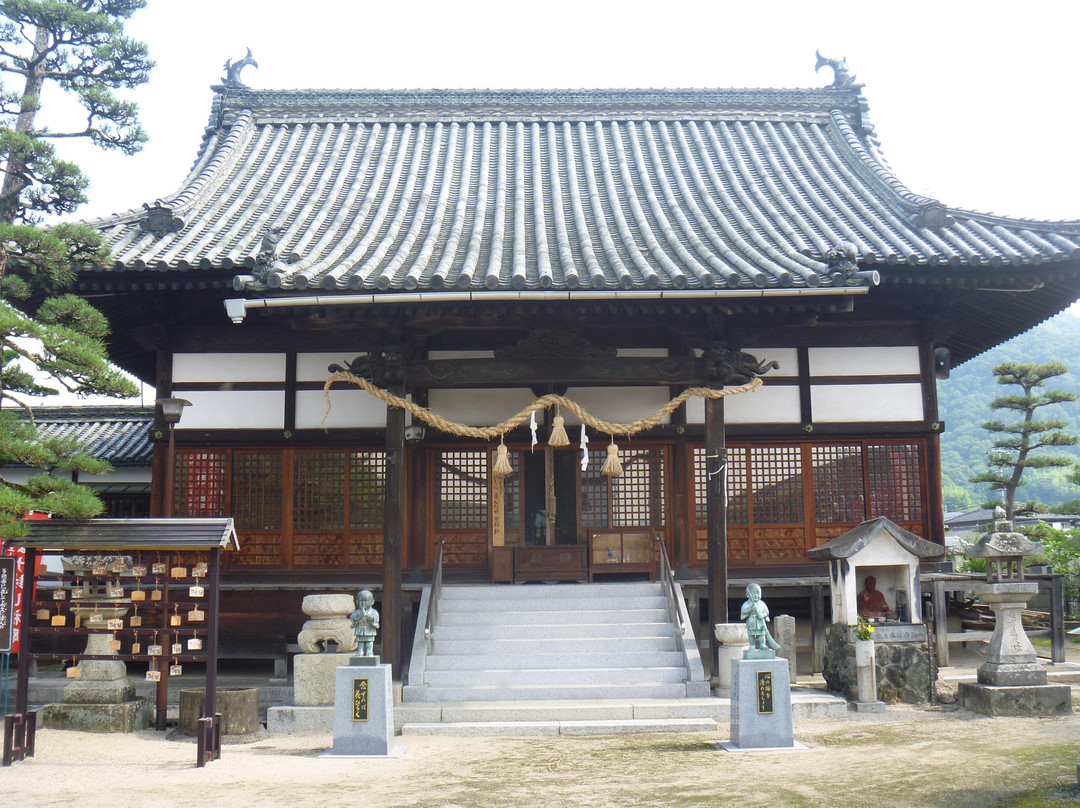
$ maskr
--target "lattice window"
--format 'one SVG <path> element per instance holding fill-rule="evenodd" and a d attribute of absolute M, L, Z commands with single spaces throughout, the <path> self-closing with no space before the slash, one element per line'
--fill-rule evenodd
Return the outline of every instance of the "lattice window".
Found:
<path fill-rule="evenodd" d="M 921 494 L 921 466 L 920 447 L 915 444 L 867 444 L 869 515 L 872 519 L 882 515 L 896 522 L 917 522 L 923 520 L 923 506 Z"/>
<path fill-rule="evenodd" d="M 584 528 L 610 528 L 610 491 L 608 478 L 601 473 L 606 456 L 606 449 L 594 450 L 589 450 L 589 461 L 587 469 L 580 474 L 581 495 L 581 523 Z"/>
<path fill-rule="evenodd" d="M 694 447 L 692 460 L 693 466 L 692 479 L 693 483 L 694 501 L 695 524 L 700 527 L 705 527 L 707 523 L 707 475 L 705 453 L 704 447 Z"/>
<path fill-rule="evenodd" d="M 620 448 L 620 458 L 624 473 L 618 477 L 607 477 L 601 472 L 607 453 L 606 448 L 602 450 L 591 450 L 589 468 L 581 474 L 581 521 L 584 528 L 607 528 L 663 525 L 665 521 L 663 451 L 658 449 Z"/>
<path fill-rule="evenodd" d="M 179 517 L 193 517 L 197 518 L 220 517 L 224 515 L 225 452 L 219 451 L 194 451 L 190 452 L 178 452 L 175 459 L 174 514 Z"/>
<path fill-rule="evenodd" d="M 354 530 L 381 530 L 384 521 L 386 472 L 385 451 L 363 451 L 350 453 L 350 528 Z"/>
<path fill-rule="evenodd" d="M 663 524 L 664 469 L 662 451 L 650 449 L 629 449 L 623 448 L 620 452 L 623 469 L 623 475 L 611 479 L 612 493 L 612 527 L 629 527 Z"/>
<path fill-rule="evenodd" d="M 436 475 L 436 529 L 479 529 L 487 527 L 488 493 L 488 465 L 487 452 L 482 451 L 444 451 L 440 453 Z"/>
<path fill-rule="evenodd" d="M 503 478 L 504 518 L 504 530 L 508 532 L 520 530 L 523 510 L 522 495 L 521 451 L 509 451 L 508 456 L 513 472 Z"/>
<path fill-rule="evenodd" d="M 801 464 L 801 446 L 758 446 L 751 448 L 751 472 L 753 519 L 755 524 L 790 524 L 802 522 L 804 517 Z"/>
<path fill-rule="evenodd" d="M 746 447 L 729 447 L 727 449 L 726 483 L 727 499 L 727 523 L 734 525 L 748 525 L 748 497 L 749 493 L 747 464 L 748 454 Z"/>
<path fill-rule="evenodd" d="M 342 452 L 298 451 L 294 455 L 294 482 L 293 525 L 296 530 L 340 530 L 344 528 L 346 495 L 346 454 Z"/>
<path fill-rule="evenodd" d="M 816 445 L 811 448 L 815 518 L 816 523 L 859 523 L 865 519 L 865 507 L 863 469 L 863 453 L 861 444 Z"/>
<path fill-rule="evenodd" d="M 281 452 L 236 451 L 233 455 L 232 480 L 232 509 L 239 530 L 280 530 L 282 526 L 283 476 L 283 461 Z"/>

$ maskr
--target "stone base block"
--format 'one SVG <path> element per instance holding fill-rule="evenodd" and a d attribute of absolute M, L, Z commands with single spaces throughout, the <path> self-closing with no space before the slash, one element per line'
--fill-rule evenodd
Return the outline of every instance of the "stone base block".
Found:
<path fill-rule="evenodd" d="M 150 728 L 154 711 L 152 703 L 144 698 L 117 704 L 46 704 L 43 711 L 43 726 L 48 729 L 58 729 L 105 733 L 136 732 Z"/>
<path fill-rule="evenodd" d="M 385 664 L 373 667 L 341 667 L 336 671 L 333 731 L 333 747 L 324 754 L 328 756 L 388 756 L 394 754 L 394 730 L 391 665 Z M 358 711 L 363 717 L 357 717 Z"/>
<path fill-rule="evenodd" d="M 136 700 L 136 691 L 134 686 L 125 679 L 113 681 L 86 681 L 76 680 L 65 686 L 63 692 L 63 703 L 68 704 L 117 704 Z"/>
<path fill-rule="evenodd" d="M 1019 686 L 1042 686 L 1047 684 L 1047 673 L 1035 663 L 1027 664 L 1001 664 L 987 663 L 979 667 L 977 674 L 978 684 L 1002 687 Z"/>
<path fill-rule="evenodd" d="M 293 657 L 294 672 L 293 703 L 297 706 L 325 706 L 334 704 L 336 669 L 345 666 L 354 655 L 349 653 L 320 653 L 318 654 L 298 654 Z"/>
<path fill-rule="evenodd" d="M 849 708 L 855 712 L 873 714 L 886 713 L 886 704 L 881 701 L 872 701 L 870 702 L 849 702 Z"/>
<path fill-rule="evenodd" d="M 258 719 L 258 690 L 254 688 L 238 688 L 234 689 L 217 689 L 215 700 L 215 712 L 222 715 L 222 735 L 247 735 L 262 729 Z M 178 729 L 184 735 L 193 736 L 197 734 L 198 720 L 205 715 L 205 690 L 181 690 Z"/>
<path fill-rule="evenodd" d="M 1069 715 L 1072 711 L 1072 689 L 1067 685 L 1018 686 L 994 686 L 961 682 L 958 687 L 958 700 L 963 708 L 988 716 L 1042 716 Z"/>
<path fill-rule="evenodd" d="M 788 660 L 775 658 L 770 660 L 743 659 L 732 661 L 732 683 L 730 730 L 730 744 L 743 749 L 762 748 L 792 748 L 794 743 Z"/>
<path fill-rule="evenodd" d="M 266 727 L 269 732 L 275 733 L 295 733 L 329 731 L 333 729 L 334 713 L 334 706 L 305 706 L 279 705 L 268 709 Z"/>

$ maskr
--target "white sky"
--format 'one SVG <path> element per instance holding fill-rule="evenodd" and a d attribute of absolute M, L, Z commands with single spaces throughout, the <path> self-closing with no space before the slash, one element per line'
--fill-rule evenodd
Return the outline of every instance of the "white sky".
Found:
<path fill-rule="evenodd" d="M 192 165 L 209 112 L 212 84 L 219 83 L 225 59 L 240 59 L 248 46 L 261 67 L 244 69 L 242 80 L 254 88 L 374 88 L 807 87 L 831 83 L 831 69 L 814 72 L 815 50 L 845 59 L 864 88 L 885 155 L 898 177 L 911 189 L 952 206 L 1037 219 L 1080 219 L 1080 106 L 1078 102 L 1080 3 L 1073 0 L 1010 2 L 951 0 L 772 2 L 551 0 L 539 3 L 479 0 L 390 2 L 318 0 L 287 4 L 268 0 L 151 0 L 129 25 L 129 34 L 148 43 L 157 65 L 148 84 L 132 92 L 151 140 L 140 154 L 130 158 L 65 141 L 61 150 L 91 177 L 90 201 L 78 214 L 88 218 L 137 207 L 174 192 Z M 57 110 L 59 97 L 45 93 L 43 108 Z"/>

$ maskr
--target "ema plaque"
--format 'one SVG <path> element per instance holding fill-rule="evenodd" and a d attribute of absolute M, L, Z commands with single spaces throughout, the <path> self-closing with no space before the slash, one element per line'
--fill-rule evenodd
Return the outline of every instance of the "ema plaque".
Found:
<path fill-rule="evenodd" d="M 352 721 L 368 721 L 369 715 L 369 678 L 354 678 L 352 684 Z"/>
<path fill-rule="evenodd" d="M 772 671 L 766 670 L 760 670 L 756 672 L 757 684 L 757 710 L 758 714 L 772 714 L 774 710 L 773 681 L 773 676 Z"/>

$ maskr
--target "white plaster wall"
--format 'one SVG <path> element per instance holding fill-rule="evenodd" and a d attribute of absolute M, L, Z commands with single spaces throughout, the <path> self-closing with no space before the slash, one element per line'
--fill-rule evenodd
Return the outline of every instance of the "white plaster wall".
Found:
<path fill-rule="evenodd" d="M 799 388 L 793 385 L 777 386 L 766 385 L 753 392 L 739 394 L 726 397 L 724 405 L 725 423 L 799 423 L 801 419 Z M 694 396 L 686 402 L 688 424 L 704 424 L 704 399 Z"/>
<path fill-rule="evenodd" d="M 184 391 L 183 396 L 193 405 L 186 408 L 176 429 L 282 429 L 284 424 L 284 391 L 260 391 L 232 390 L 228 391 Z"/>
<path fill-rule="evenodd" d="M 350 389 L 335 389 L 330 391 L 331 408 L 327 415 L 326 401 L 323 391 L 298 391 L 296 395 L 296 429 L 324 428 L 323 420 L 326 416 L 325 428 L 386 428 L 386 406 L 383 402 L 359 388 L 354 387 Z"/>
<path fill-rule="evenodd" d="M 297 382 L 325 382 L 331 373 L 326 368 L 332 363 L 338 364 L 344 367 L 352 360 L 363 352 L 350 350 L 335 352 L 307 353 L 301 353 L 297 355 Z"/>
<path fill-rule="evenodd" d="M 661 387 L 570 388 L 565 396 L 580 405 L 594 417 L 613 423 L 628 423 L 653 414 L 670 400 L 669 387 Z M 562 410 L 567 425 L 577 425 L 582 422 L 570 411 Z M 665 424 L 670 422 L 670 417 L 666 417 L 660 422 Z"/>
<path fill-rule="evenodd" d="M 808 349 L 809 371 L 812 376 L 847 376 L 920 374 L 919 352 L 917 346 L 881 346 L 877 347 L 822 347 Z"/>
<path fill-rule="evenodd" d="M 811 402 L 814 422 L 821 423 L 854 422 L 907 422 L 924 420 L 922 389 L 920 384 L 868 384 L 864 385 L 811 385 Z"/>
<path fill-rule="evenodd" d="M 793 377 L 799 374 L 798 352 L 795 348 L 748 348 L 744 351 L 751 354 L 760 361 L 770 360 L 777 361 L 780 365 L 779 369 L 771 370 L 765 375 L 769 378 L 780 377 Z"/>
<path fill-rule="evenodd" d="M 173 357 L 172 382 L 285 382 L 285 353 L 175 353 Z M 184 398 L 191 398 L 185 393 Z"/>
<path fill-rule="evenodd" d="M 527 389 L 487 389 L 433 390 L 429 391 L 429 409 L 451 421 L 471 426 L 493 426 L 516 414 L 535 400 L 533 393 Z M 429 428 L 428 439 L 437 439 L 440 433 Z"/>
<path fill-rule="evenodd" d="M 132 467 L 115 467 L 111 472 L 101 475 L 92 475 L 80 474 L 79 479 L 81 483 L 106 485 L 107 484 L 151 483 L 151 470 L 149 466 L 134 466 Z"/>

